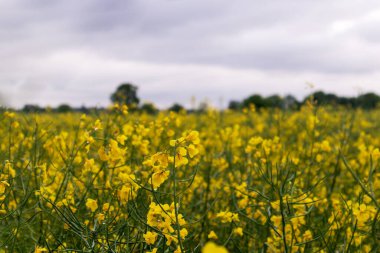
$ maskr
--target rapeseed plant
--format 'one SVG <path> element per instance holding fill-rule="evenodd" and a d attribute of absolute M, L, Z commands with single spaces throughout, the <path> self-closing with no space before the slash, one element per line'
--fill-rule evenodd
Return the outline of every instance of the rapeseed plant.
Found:
<path fill-rule="evenodd" d="M 247 108 L 240 112 L 210 110 L 197 114 L 163 112 L 153 115 L 129 112 L 126 106 L 115 105 L 106 112 L 81 115 L 77 113 L 57 114 L 52 113 L 30 114 L 3 112 L 0 117 L 0 252 L 202 252 L 206 253 L 253 252 L 378 252 L 380 239 L 380 160 L 379 111 L 350 110 L 316 106 L 312 103 L 308 103 L 298 111 Z"/>

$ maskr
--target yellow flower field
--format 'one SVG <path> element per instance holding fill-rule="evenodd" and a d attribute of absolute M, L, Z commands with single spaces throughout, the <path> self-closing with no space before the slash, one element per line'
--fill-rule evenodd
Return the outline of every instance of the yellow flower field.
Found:
<path fill-rule="evenodd" d="M 204 253 L 249 252 L 380 252 L 380 173 L 379 169 L 380 147 L 380 112 L 315 106 L 310 102 L 298 111 L 266 110 L 259 111 L 254 108 L 240 112 L 210 110 L 203 113 L 185 113 L 161 112 L 155 115 L 128 112 L 127 108 L 116 106 L 106 112 L 83 115 L 76 113 L 59 114 L 55 113 L 29 114 L 2 112 L 0 118 L 0 252 L 200 252 Z"/>

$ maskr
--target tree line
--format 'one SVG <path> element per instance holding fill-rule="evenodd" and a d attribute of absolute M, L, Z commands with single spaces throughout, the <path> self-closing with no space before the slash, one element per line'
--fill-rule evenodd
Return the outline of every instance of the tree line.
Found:
<path fill-rule="evenodd" d="M 349 108 L 373 109 L 380 105 L 380 96 L 374 93 L 367 93 L 359 95 L 355 97 L 350 97 L 338 96 L 334 94 L 321 91 L 317 91 L 307 96 L 301 101 L 297 100 L 294 96 L 290 95 L 283 97 L 275 95 L 264 97 L 258 94 L 251 95 L 240 101 L 230 101 L 228 107 L 231 110 L 241 110 L 252 105 L 259 109 L 264 108 L 271 108 L 290 109 L 297 110 L 308 101 L 312 100 L 319 105 L 326 106 L 343 106 Z M 111 94 L 110 99 L 112 103 L 124 104 L 128 106 L 130 111 L 144 112 L 154 114 L 160 111 L 151 103 L 144 103 L 140 104 L 140 99 L 138 96 L 138 87 L 130 83 L 123 83 Z M 85 113 L 88 113 L 95 110 L 100 111 L 105 110 L 105 108 L 93 107 L 87 107 L 83 106 L 78 108 L 72 107 L 67 104 L 62 104 L 54 108 L 47 108 L 36 105 L 26 104 L 20 111 L 27 113 L 51 112 L 64 113 L 74 111 Z M 166 110 L 178 112 L 187 109 L 179 103 L 175 103 Z M 208 107 L 204 105 L 197 109 L 187 110 L 190 111 L 201 111 Z"/>
<path fill-rule="evenodd" d="M 241 101 L 230 101 L 228 108 L 233 110 L 237 110 L 249 107 L 251 105 L 255 105 L 256 108 L 271 108 L 294 109 L 298 109 L 308 101 L 313 101 L 319 105 L 324 106 L 341 106 L 349 108 L 376 109 L 375 108 L 380 105 L 380 96 L 374 93 L 367 93 L 359 95 L 355 97 L 350 97 L 338 96 L 334 94 L 330 93 L 326 93 L 322 91 L 317 91 L 312 93 L 305 97 L 302 101 L 298 101 L 294 96 L 290 95 L 283 97 L 276 95 L 266 97 L 256 94 L 250 96 L 246 98 Z"/>

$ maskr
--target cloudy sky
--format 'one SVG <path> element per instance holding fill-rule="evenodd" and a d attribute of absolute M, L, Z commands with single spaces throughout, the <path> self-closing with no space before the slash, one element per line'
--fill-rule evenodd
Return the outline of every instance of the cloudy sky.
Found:
<path fill-rule="evenodd" d="M 343 95 L 354 95 L 369 91 L 380 92 L 380 2 L 376 0 L 318 0 L 233 0 L 67 0 L 63 1 L 41 0 L 0 0 L 0 94 L 9 106 L 21 107 L 25 104 L 55 105 L 69 103 L 75 106 L 100 106 L 109 104 L 109 96 L 121 82 L 130 82 L 139 86 L 139 96 L 145 101 L 151 101 L 163 108 L 177 101 L 188 106 L 193 95 L 199 101 L 207 99 L 217 106 L 224 106 L 232 99 L 241 99 L 253 93 L 268 95 L 276 93 L 282 95 L 290 93 L 301 98 L 312 90 L 307 83 L 313 83 L 315 88 Z"/>

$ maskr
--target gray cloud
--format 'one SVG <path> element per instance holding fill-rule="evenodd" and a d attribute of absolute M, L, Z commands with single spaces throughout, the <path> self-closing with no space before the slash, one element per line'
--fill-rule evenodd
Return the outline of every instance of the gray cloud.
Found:
<path fill-rule="evenodd" d="M 11 105 L 20 106 L 26 103 L 55 104 L 67 102 L 77 105 L 106 105 L 110 94 L 120 82 L 129 81 L 140 85 L 141 96 L 162 106 L 166 106 L 175 101 L 186 103 L 193 94 L 200 99 L 207 97 L 217 103 L 222 96 L 226 100 L 239 99 L 254 91 L 265 94 L 280 93 L 293 93 L 300 97 L 309 92 L 305 87 L 307 81 L 316 83 L 317 87 L 342 94 L 356 94 L 358 88 L 380 92 L 379 78 L 380 74 L 380 34 L 377 30 L 380 24 L 380 2 L 372 0 L 364 2 L 356 0 L 342 1 L 281 0 L 263 1 L 242 0 L 238 1 L 216 0 L 130 0 L 126 1 L 74 0 L 59 1 L 37 0 L 0 1 L 0 92 L 6 95 Z"/>

